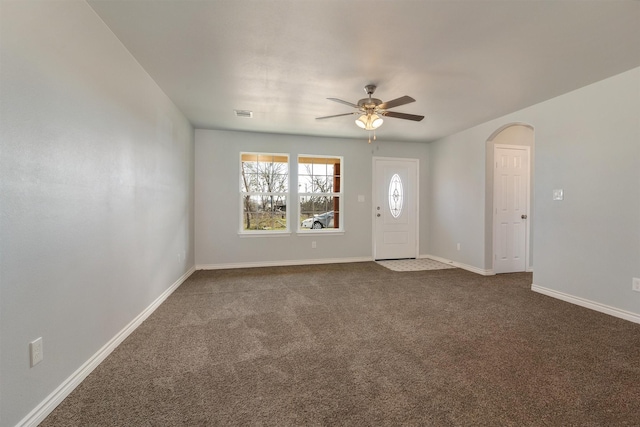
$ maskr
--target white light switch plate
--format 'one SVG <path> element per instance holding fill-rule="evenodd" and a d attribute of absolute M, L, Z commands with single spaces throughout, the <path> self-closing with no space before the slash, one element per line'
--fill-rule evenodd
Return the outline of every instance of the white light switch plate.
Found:
<path fill-rule="evenodd" d="M 32 368 L 43 360 L 43 347 L 42 336 L 29 344 L 30 356 L 30 362 Z"/>
<path fill-rule="evenodd" d="M 558 201 L 563 200 L 564 196 L 563 193 L 563 189 L 554 189 L 553 192 L 553 199 L 554 201 Z"/>

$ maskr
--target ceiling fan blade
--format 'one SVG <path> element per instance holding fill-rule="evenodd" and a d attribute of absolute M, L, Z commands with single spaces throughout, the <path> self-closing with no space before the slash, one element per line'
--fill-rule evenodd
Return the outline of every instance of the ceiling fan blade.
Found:
<path fill-rule="evenodd" d="M 416 100 L 409 96 L 405 96 L 386 102 L 383 103 L 378 106 L 379 109 L 387 109 L 407 104 L 415 101 Z"/>
<path fill-rule="evenodd" d="M 424 116 L 420 115 L 416 115 L 404 113 L 387 111 L 383 113 L 384 116 L 408 120 L 416 121 L 420 121 L 424 119 Z"/>
<path fill-rule="evenodd" d="M 334 115 L 319 117 L 316 118 L 316 120 L 319 120 L 324 119 L 337 117 L 350 115 L 357 114 L 359 114 L 355 112 L 350 112 L 352 113 L 346 113 Z"/>
<path fill-rule="evenodd" d="M 356 104 L 350 102 L 335 98 L 326 98 L 329 100 L 340 103 L 359 109 L 360 107 Z"/>

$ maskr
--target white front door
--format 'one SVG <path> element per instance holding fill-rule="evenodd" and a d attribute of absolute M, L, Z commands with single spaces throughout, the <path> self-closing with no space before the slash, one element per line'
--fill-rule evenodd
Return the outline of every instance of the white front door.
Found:
<path fill-rule="evenodd" d="M 529 147 L 511 146 L 507 147 L 496 145 L 494 149 L 495 172 L 494 177 L 494 264 L 493 268 L 495 273 L 522 272 L 526 270 L 528 206 L 529 194 Z"/>
<path fill-rule="evenodd" d="M 418 226 L 418 159 L 400 159 L 374 158 L 374 198 L 373 202 L 374 216 L 374 259 L 393 259 L 416 258 L 418 251 L 418 240 L 417 236 Z"/>

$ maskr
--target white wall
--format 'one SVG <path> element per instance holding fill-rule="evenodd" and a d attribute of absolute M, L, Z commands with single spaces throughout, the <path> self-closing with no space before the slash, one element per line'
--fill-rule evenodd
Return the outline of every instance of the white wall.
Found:
<path fill-rule="evenodd" d="M 262 265 L 306 261 L 317 262 L 323 260 L 372 259 L 372 158 L 376 156 L 385 157 L 416 158 L 420 160 L 420 189 L 426 189 L 427 161 L 427 146 L 423 144 L 390 142 L 382 140 L 378 132 L 378 140 L 368 144 L 366 132 L 361 139 L 339 139 L 284 135 L 272 135 L 242 132 L 196 130 L 196 213 L 196 264 L 201 267 L 214 268 L 232 265 Z M 293 221 L 291 235 L 275 237 L 242 237 L 238 235 L 240 216 L 240 188 L 239 155 L 241 151 L 260 152 L 289 153 L 292 164 L 299 154 L 334 155 L 344 156 L 343 172 L 344 210 L 343 217 L 345 231 L 344 235 L 300 235 L 295 232 L 297 224 Z M 427 238 L 426 217 L 428 196 L 420 198 L 421 218 L 420 245 L 426 247 Z M 297 189 L 297 176 L 292 173 L 290 186 Z M 292 215 L 297 212 L 297 200 L 291 200 Z M 365 195 L 365 202 L 358 202 L 358 195 Z M 317 248 L 311 249 L 311 240 L 317 241 Z"/>
<path fill-rule="evenodd" d="M 490 269 L 483 255 L 489 248 L 483 234 L 484 222 L 477 217 L 483 216 L 485 204 L 484 193 L 485 141 L 497 129 L 506 124 L 516 122 L 527 123 L 535 127 L 535 169 L 533 222 L 534 226 L 534 281 L 536 285 L 622 311 L 640 314 L 640 294 L 631 290 L 631 277 L 640 277 L 640 133 L 640 67 L 451 136 L 430 144 L 431 184 L 434 192 L 430 205 L 430 253 L 455 260 L 466 256 L 467 262 L 479 268 Z M 463 248 L 470 246 L 475 253 L 471 255 L 453 252 L 452 245 L 458 238 L 463 239 Z M 552 201 L 552 189 L 564 188 L 565 201 Z"/>
<path fill-rule="evenodd" d="M 194 265 L 193 236 L 193 128 L 85 2 L 18 1 L 1 3 L 2 73 L 1 77 L 0 240 L 0 352 L 0 426 L 15 426 L 73 373 Z M 38 337 L 44 337 L 44 361 L 30 369 L 28 343 Z"/>

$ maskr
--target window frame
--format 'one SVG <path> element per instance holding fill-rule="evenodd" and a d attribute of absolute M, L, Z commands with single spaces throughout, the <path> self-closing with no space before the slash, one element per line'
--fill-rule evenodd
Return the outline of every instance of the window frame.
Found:
<path fill-rule="evenodd" d="M 302 234 L 324 235 L 333 234 L 344 234 L 345 230 L 344 211 L 344 157 L 336 155 L 299 154 L 298 154 L 296 161 L 297 172 L 296 174 L 298 189 L 296 195 L 297 217 L 297 233 Z M 339 159 L 340 169 L 338 176 L 339 178 L 339 191 L 325 192 L 321 193 L 315 192 L 301 192 L 299 188 L 301 184 L 300 181 L 300 170 L 301 164 L 307 164 L 306 162 L 300 163 L 302 158 Z M 300 207 L 300 201 L 302 197 L 313 197 L 319 195 L 329 196 L 334 198 L 337 197 L 339 201 L 338 205 L 339 221 L 339 227 L 330 229 L 312 229 L 302 228 L 301 222 L 300 218 L 302 214 Z"/>
<path fill-rule="evenodd" d="M 239 227 L 238 234 L 242 237 L 267 237 L 286 236 L 291 234 L 291 199 L 292 195 L 291 186 L 291 157 L 289 153 L 257 152 L 241 151 L 239 154 L 238 172 L 239 186 Z M 287 192 L 282 192 L 246 191 L 243 175 L 243 157 L 246 155 L 252 155 L 258 158 L 261 156 L 282 157 L 286 158 L 287 188 Z M 244 229 L 245 203 L 245 198 L 247 195 L 252 196 L 277 195 L 283 195 L 286 201 L 285 206 L 285 211 L 286 225 L 285 229 L 249 230 Z"/>

